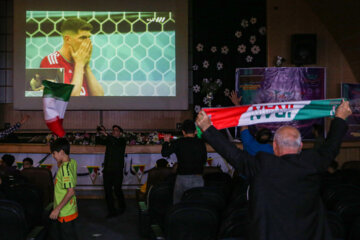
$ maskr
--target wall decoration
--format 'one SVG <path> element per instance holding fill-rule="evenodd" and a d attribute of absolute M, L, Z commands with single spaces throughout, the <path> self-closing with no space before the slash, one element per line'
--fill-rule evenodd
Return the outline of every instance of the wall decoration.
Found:
<path fill-rule="evenodd" d="M 239 67 L 262 67 L 266 66 L 266 0 L 242 0 L 234 2 L 226 2 L 197 0 L 192 2 L 193 14 L 193 22 L 192 26 L 193 37 L 192 58 L 193 62 L 191 67 L 193 84 L 192 84 L 194 112 L 195 114 L 201 110 L 201 107 L 210 107 L 228 106 L 233 105 L 228 97 L 235 84 L 234 70 Z"/>

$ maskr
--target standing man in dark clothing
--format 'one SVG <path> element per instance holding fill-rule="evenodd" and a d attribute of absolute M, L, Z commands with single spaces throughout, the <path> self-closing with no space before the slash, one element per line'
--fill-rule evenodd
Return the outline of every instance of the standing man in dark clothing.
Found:
<path fill-rule="evenodd" d="M 321 183 L 320 178 L 320 173 L 324 172 L 338 154 L 342 139 L 346 133 L 347 125 L 345 119 L 352 113 L 348 102 L 343 102 L 336 110 L 327 139 L 317 150 L 313 149 L 302 151 L 301 135 L 297 129 L 289 126 L 281 127 L 276 131 L 273 144 L 274 154 L 259 152 L 253 157 L 231 143 L 212 126 L 210 119 L 204 111 L 200 112 L 196 121 L 197 125 L 204 131 L 203 136 L 214 149 L 221 155 L 236 169 L 244 175 L 250 178 L 250 217 L 249 240 L 332 240 L 326 217 L 326 211 L 321 200 L 319 191 Z"/>
<path fill-rule="evenodd" d="M 123 129 L 117 125 L 112 126 L 112 135 L 109 134 L 105 131 L 101 131 L 102 134 L 106 136 L 105 142 L 106 148 L 104 163 L 103 176 L 105 196 L 108 210 L 107 218 L 111 218 L 123 213 L 125 210 L 125 204 L 124 197 L 122 189 L 123 173 L 124 163 L 124 159 L 126 144 L 126 140 L 122 137 L 123 133 Z M 118 200 L 118 210 L 115 208 L 113 196 L 114 191 L 116 195 Z"/>
<path fill-rule="evenodd" d="M 202 176 L 205 163 L 207 159 L 207 153 L 205 143 L 200 139 L 196 138 L 196 128 L 194 122 L 191 120 L 185 120 L 182 125 L 182 132 L 184 137 L 176 140 L 170 143 L 170 135 L 166 134 L 164 137 L 164 143 L 162 146 L 162 150 L 161 152 L 163 157 L 169 157 L 172 153 L 176 154 L 178 164 L 177 169 L 177 175 L 174 190 L 173 200 L 174 204 L 178 203 L 181 199 L 182 193 L 191 188 L 203 186 L 204 185 L 204 181 Z"/>

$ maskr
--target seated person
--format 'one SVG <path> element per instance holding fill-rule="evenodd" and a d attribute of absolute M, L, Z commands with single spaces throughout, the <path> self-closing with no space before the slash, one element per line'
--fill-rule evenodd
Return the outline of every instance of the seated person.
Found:
<path fill-rule="evenodd" d="M 256 138 L 253 137 L 249 131 L 247 126 L 243 126 L 242 128 L 241 126 L 241 139 L 243 144 L 244 150 L 248 152 L 249 154 L 254 156 L 260 151 L 269 153 L 273 154 L 273 148 L 271 144 L 269 144 L 272 134 L 270 130 L 266 128 L 263 128 L 259 130 L 256 134 Z"/>
<path fill-rule="evenodd" d="M 273 148 L 271 144 L 269 144 L 270 140 L 271 140 L 272 134 L 270 130 L 266 128 L 260 129 L 256 134 L 256 139 L 252 136 L 247 126 L 242 126 L 240 131 L 241 135 L 241 139 L 243 144 L 244 150 L 248 152 L 250 155 L 255 156 L 259 151 L 266 152 L 273 154 Z M 240 106 L 240 104 L 242 97 L 238 97 L 236 92 L 232 91 L 229 97 L 234 105 L 236 106 Z"/>
<path fill-rule="evenodd" d="M 33 162 L 32 158 L 26 157 L 28 158 L 24 158 L 23 161 L 23 169 L 30 168 L 34 167 L 33 166 Z"/>
<path fill-rule="evenodd" d="M 4 154 L 2 157 L 2 165 L 6 174 L 9 175 L 16 177 L 16 176 L 20 175 L 19 169 L 18 171 L 15 166 L 13 166 L 14 161 L 15 163 L 15 157 L 12 155 L 8 154 Z"/>
<path fill-rule="evenodd" d="M 174 188 L 173 201 L 174 204 L 180 202 L 183 193 L 187 190 L 191 188 L 204 186 L 204 181 L 202 176 L 205 163 L 207 159 L 207 153 L 206 146 L 203 140 L 196 137 L 197 132 L 194 121 L 190 120 L 185 120 L 182 125 L 182 132 L 184 137 L 175 140 L 170 142 L 171 135 L 167 133 L 164 137 L 164 141 L 161 152 L 163 157 L 169 157 L 172 153 L 176 154 L 178 164 L 177 169 L 177 174 Z"/>
<path fill-rule="evenodd" d="M 147 182 L 143 184 L 140 188 L 140 192 L 145 194 L 147 192 L 148 188 L 147 186 L 151 172 L 155 171 L 159 169 L 166 168 L 168 167 L 168 161 L 166 159 L 162 158 L 156 161 L 155 167 L 152 168 L 146 171 L 144 171 L 144 175 L 146 173 L 148 173 L 148 177 Z M 158 176 L 159 174 L 156 175 L 161 178 L 163 176 Z M 152 184 L 149 186 L 150 187 Z"/>
<path fill-rule="evenodd" d="M 156 161 L 156 163 L 155 167 L 158 168 L 164 168 L 168 167 L 168 163 L 169 164 L 167 160 L 163 158 L 159 159 Z M 149 171 L 152 169 L 148 170 Z"/>

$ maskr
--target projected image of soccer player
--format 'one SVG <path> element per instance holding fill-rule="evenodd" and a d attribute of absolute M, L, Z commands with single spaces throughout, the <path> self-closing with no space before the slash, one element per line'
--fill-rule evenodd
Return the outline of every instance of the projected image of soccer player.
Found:
<path fill-rule="evenodd" d="M 63 38 L 63 44 L 61 49 L 46 56 L 41 62 L 40 67 L 43 68 L 64 68 L 64 83 L 70 83 L 75 85 L 72 92 L 72 96 L 104 96 L 104 90 L 92 72 L 89 65 L 92 52 L 92 43 L 90 39 L 91 35 L 92 25 L 81 19 L 77 18 L 69 18 L 63 22 L 60 30 Z"/>

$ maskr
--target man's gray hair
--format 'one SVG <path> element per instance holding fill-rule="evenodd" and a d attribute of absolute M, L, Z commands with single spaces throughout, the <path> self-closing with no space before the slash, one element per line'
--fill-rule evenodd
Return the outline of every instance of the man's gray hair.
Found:
<path fill-rule="evenodd" d="M 285 133 L 281 130 L 284 128 L 290 126 L 283 126 L 276 130 L 274 137 L 274 141 L 276 142 L 279 147 L 292 148 L 296 149 L 300 147 L 302 139 L 300 134 L 297 129 L 294 128 L 294 130 L 296 130 L 297 134 L 297 136 L 296 136 L 292 134 L 283 134 Z"/>

